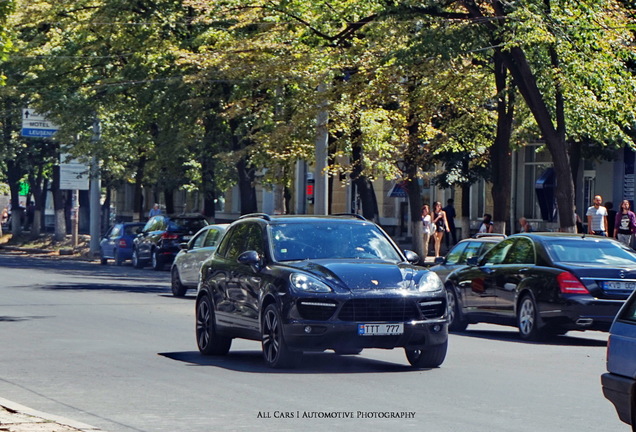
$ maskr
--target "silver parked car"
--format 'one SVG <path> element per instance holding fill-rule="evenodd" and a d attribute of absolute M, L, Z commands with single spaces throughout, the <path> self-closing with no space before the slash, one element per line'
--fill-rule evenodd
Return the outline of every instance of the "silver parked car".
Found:
<path fill-rule="evenodd" d="M 196 233 L 188 243 L 181 243 L 181 249 L 175 258 L 171 268 L 171 287 L 174 296 L 183 297 L 188 289 L 196 289 L 198 282 L 201 263 L 209 257 L 213 253 L 226 230 L 228 224 L 216 224 L 206 226 Z"/>

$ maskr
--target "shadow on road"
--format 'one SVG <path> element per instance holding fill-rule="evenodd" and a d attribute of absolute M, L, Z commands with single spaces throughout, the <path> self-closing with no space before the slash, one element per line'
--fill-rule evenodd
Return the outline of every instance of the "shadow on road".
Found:
<path fill-rule="evenodd" d="M 467 331 L 453 333 L 453 334 L 468 337 L 493 340 L 516 343 L 527 344 L 555 345 L 562 346 L 578 346 L 599 347 L 607 345 L 607 340 L 602 340 L 576 336 L 577 332 L 571 332 L 566 335 L 550 337 L 543 341 L 537 342 L 522 340 L 517 331 L 493 330 L 465 330 Z M 582 335 L 584 333 L 578 333 Z"/>
<path fill-rule="evenodd" d="M 143 285 L 138 283 L 132 284 L 110 282 L 102 284 L 98 283 L 83 284 L 79 283 L 58 284 L 52 285 L 36 285 L 31 287 L 34 288 L 45 290 L 92 291 L 103 291 L 124 292 L 139 293 L 162 294 L 170 291 L 170 287 L 164 287 L 153 285 Z"/>
<path fill-rule="evenodd" d="M 266 366 L 263 359 L 261 351 L 232 351 L 225 356 L 205 356 L 196 351 L 188 351 L 184 352 L 159 353 L 159 355 L 194 366 L 212 366 L 239 372 L 257 373 L 312 374 L 374 373 L 419 372 L 423 370 L 413 368 L 407 364 L 398 364 L 371 359 L 358 355 L 348 356 L 335 354 L 330 352 L 316 353 L 305 353 L 301 365 L 295 369 L 273 369 Z"/>

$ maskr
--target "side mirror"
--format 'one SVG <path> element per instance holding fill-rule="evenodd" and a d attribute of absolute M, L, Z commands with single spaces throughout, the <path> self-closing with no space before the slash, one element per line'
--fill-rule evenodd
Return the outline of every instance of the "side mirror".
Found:
<path fill-rule="evenodd" d="M 188 244 L 187 242 L 183 242 L 179 244 L 179 249 L 184 250 L 190 249 L 188 248 Z"/>
<path fill-rule="evenodd" d="M 408 262 L 412 264 L 416 264 L 420 262 L 420 258 L 419 255 L 414 252 L 410 250 L 406 250 L 405 249 L 404 254 Z"/>
<path fill-rule="evenodd" d="M 478 265 L 478 258 L 477 256 L 473 256 L 469 258 L 468 258 L 466 262 L 466 264 L 470 266 L 474 266 Z"/>
<path fill-rule="evenodd" d="M 434 259 L 434 263 L 437 265 L 444 264 L 445 262 L 445 257 L 443 257 L 439 256 L 441 257 L 437 257 Z"/>
<path fill-rule="evenodd" d="M 241 253 L 237 258 L 237 262 L 241 264 L 253 266 L 258 270 L 260 270 L 261 258 L 259 254 L 255 250 L 252 250 Z"/>

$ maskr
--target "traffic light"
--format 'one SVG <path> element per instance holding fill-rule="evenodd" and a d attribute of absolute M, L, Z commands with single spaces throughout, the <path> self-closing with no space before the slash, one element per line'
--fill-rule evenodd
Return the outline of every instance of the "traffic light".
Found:
<path fill-rule="evenodd" d="M 307 201 L 310 205 L 314 203 L 314 178 L 309 178 L 311 179 L 307 179 L 306 188 L 306 193 Z"/>

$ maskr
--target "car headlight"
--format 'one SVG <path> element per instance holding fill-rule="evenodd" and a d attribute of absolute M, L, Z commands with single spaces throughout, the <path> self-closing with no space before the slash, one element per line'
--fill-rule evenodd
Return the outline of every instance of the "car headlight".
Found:
<path fill-rule="evenodd" d="M 332 290 L 330 287 L 316 278 L 308 275 L 297 273 L 293 273 L 290 277 L 291 285 L 296 289 L 300 291 L 306 292 L 323 293 L 331 292 Z"/>
<path fill-rule="evenodd" d="M 419 282 L 418 287 L 419 292 L 425 292 L 430 293 L 442 291 L 444 287 L 442 282 L 436 273 L 429 271 L 423 275 Z"/>

